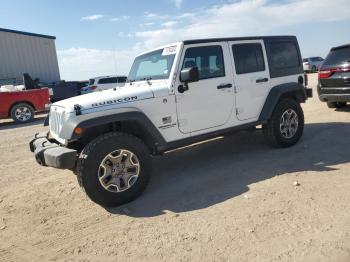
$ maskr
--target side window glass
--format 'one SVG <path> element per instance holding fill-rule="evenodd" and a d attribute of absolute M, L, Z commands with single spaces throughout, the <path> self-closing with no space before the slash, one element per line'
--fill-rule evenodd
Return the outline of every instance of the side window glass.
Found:
<path fill-rule="evenodd" d="M 223 55 L 222 47 L 217 45 L 213 46 L 209 46 L 188 48 L 186 51 L 182 67 L 182 69 L 187 68 L 194 67 L 198 67 L 199 73 L 199 79 L 205 79 L 225 76 L 225 71 Z"/>
<path fill-rule="evenodd" d="M 283 69 L 288 68 L 299 67 L 300 64 L 298 51 L 295 43 L 294 42 L 284 41 L 279 41 L 281 42 L 276 41 L 271 43 L 270 46 L 271 59 L 273 68 L 278 69 Z"/>
<path fill-rule="evenodd" d="M 265 69 L 265 64 L 262 49 L 261 44 L 255 43 L 251 43 L 247 44 L 236 44 L 232 46 L 232 50 L 234 58 L 235 65 L 236 71 L 237 74 L 241 74 L 257 72 L 266 70 Z"/>

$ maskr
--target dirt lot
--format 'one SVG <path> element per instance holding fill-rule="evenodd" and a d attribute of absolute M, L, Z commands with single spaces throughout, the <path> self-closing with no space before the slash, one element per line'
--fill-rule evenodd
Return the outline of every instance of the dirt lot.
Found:
<path fill-rule="evenodd" d="M 306 124 L 303 138 L 296 146 L 286 149 L 272 149 L 265 145 L 261 132 L 250 133 L 244 132 L 180 151 L 173 152 L 154 160 L 154 174 L 148 188 L 141 198 L 127 205 L 107 211 L 89 201 L 79 186 L 74 175 L 70 172 L 41 167 L 35 161 L 27 145 L 34 133 L 45 130 L 41 119 L 29 126 L 16 126 L 7 121 L 0 122 L 0 261 L 42 261 L 55 260 L 90 261 L 350 261 L 350 114 L 350 107 L 340 111 L 329 109 L 315 97 L 304 105 Z M 310 81 L 315 88 L 316 77 L 311 75 Z M 299 186 L 294 185 L 295 180 L 299 182 Z"/>

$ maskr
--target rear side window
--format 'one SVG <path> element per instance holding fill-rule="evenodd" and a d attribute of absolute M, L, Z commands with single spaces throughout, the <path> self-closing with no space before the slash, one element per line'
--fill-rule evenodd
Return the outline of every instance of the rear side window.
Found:
<path fill-rule="evenodd" d="M 127 77 L 118 77 L 118 83 L 125 83 L 127 81 Z"/>
<path fill-rule="evenodd" d="M 103 78 L 98 81 L 98 84 L 107 84 L 118 83 L 118 81 L 117 77 L 113 77 L 109 78 Z"/>
<path fill-rule="evenodd" d="M 272 67 L 275 69 L 286 69 L 300 66 L 299 55 L 297 47 L 295 43 L 296 42 L 288 41 L 275 41 L 270 43 L 270 50 Z"/>
<path fill-rule="evenodd" d="M 350 47 L 346 47 L 348 48 L 344 48 L 336 49 L 330 52 L 326 58 L 323 63 L 323 66 L 329 66 L 340 65 L 349 61 L 350 61 Z"/>
<path fill-rule="evenodd" d="M 265 70 L 265 66 L 263 54 L 261 44 L 253 43 L 249 43 L 251 44 L 236 44 L 232 46 L 232 48 L 234 59 L 236 71 L 237 74 L 242 74 L 255 72 L 264 71 Z"/>
<path fill-rule="evenodd" d="M 206 46 L 204 47 L 198 47 L 188 48 L 186 51 L 182 68 L 198 67 L 199 73 L 199 79 L 205 79 L 225 76 L 225 71 L 224 64 L 222 46 Z"/>

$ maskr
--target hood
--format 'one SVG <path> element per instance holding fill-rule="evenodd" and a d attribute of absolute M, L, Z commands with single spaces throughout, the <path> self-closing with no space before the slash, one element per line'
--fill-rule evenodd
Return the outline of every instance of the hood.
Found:
<path fill-rule="evenodd" d="M 125 86 L 119 87 L 112 89 L 95 92 L 74 97 L 57 102 L 52 105 L 64 108 L 66 113 L 71 113 L 75 111 L 74 106 L 79 105 L 82 113 L 88 113 L 92 111 L 96 111 L 105 110 L 106 108 L 111 109 L 125 106 L 126 108 L 128 103 L 136 102 L 141 100 L 148 99 L 156 97 L 160 97 L 169 95 L 168 80 L 155 80 L 150 82 L 151 84 L 147 83 L 147 81 L 140 81 L 132 83 L 133 84 L 126 83 Z"/>
<path fill-rule="evenodd" d="M 136 85 L 131 85 L 127 84 L 127 85 L 118 88 L 95 92 L 74 97 L 57 102 L 52 105 L 65 108 L 66 113 L 71 113 L 75 111 L 74 108 L 75 105 L 79 105 L 82 113 L 89 113 L 89 111 L 99 109 L 104 110 L 105 107 L 114 108 L 120 107 L 122 103 L 123 104 L 134 102 L 141 100 L 147 99 L 154 98 L 154 94 L 149 85 L 148 84 Z"/>

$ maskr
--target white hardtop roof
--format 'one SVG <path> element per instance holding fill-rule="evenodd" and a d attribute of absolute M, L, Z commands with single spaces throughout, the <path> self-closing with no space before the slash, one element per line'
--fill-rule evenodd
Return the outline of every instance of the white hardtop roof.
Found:
<path fill-rule="evenodd" d="M 157 47 L 150 50 L 148 50 L 137 55 L 136 57 L 141 56 L 141 55 L 149 53 L 155 51 L 166 48 L 166 47 L 175 46 L 180 46 L 178 45 L 183 44 L 182 40 L 181 42 L 176 42 L 169 44 Z"/>

